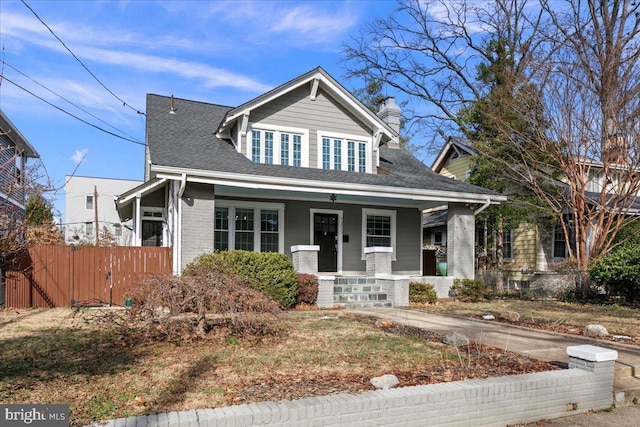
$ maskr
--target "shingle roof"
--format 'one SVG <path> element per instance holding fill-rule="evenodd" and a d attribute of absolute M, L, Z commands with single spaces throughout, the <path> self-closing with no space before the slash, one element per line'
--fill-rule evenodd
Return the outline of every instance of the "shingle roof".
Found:
<path fill-rule="evenodd" d="M 150 159 L 153 165 L 185 169 L 192 172 L 195 170 L 240 173 L 248 175 L 310 180 L 328 182 L 352 183 L 358 185 L 384 186 L 487 195 L 496 195 L 495 192 L 438 175 L 404 149 L 394 149 L 384 146 L 380 148 L 380 168 L 386 171 L 389 175 L 380 175 L 331 170 L 254 163 L 237 151 L 231 142 L 216 137 L 215 131 L 231 107 L 175 98 L 175 113 L 170 115 L 171 97 L 149 94 L 147 98 L 147 143 L 149 147 Z"/>

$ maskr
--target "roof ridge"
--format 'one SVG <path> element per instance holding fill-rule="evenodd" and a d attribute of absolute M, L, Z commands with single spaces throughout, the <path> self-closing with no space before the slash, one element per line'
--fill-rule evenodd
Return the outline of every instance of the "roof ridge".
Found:
<path fill-rule="evenodd" d="M 178 100 L 186 102 L 195 103 L 214 106 L 232 109 L 237 108 L 233 106 L 232 106 L 214 103 L 205 101 L 195 100 L 178 97 L 176 97 L 172 95 L 163 95 L 152 93 L 147 93 L 147 97 L 152 96 L 169 99 L 172 97 L 176 100 Z"/>

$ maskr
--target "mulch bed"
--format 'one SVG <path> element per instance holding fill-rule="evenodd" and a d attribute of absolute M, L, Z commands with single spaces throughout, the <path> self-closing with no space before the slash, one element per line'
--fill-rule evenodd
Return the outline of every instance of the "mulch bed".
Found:
<path fill-rule="evenodd" d="M 445 382 L 547 371 L 560 369 L 560 367 L 547 362 L 540 361 L 515 353 L 489 346 L 472 343 L 468 346 L 447 348 L 448 356 L 460 354 L 457 360 L 449 360 L 436 365 L 423 365 L 407 371 L 389 372 L 398 378 L 400 387 L 432 384 Z M 233 389 L 227 389 L 226 396 L 229 405 L 255 402 L 289 400 L 340 393 L 357 393 L 376 389 L 370 383 L 371 377 L 347 375 L 328 377 L 310 377 L 303 373 L 296 377 L 291 376 L 265 375 L 257 385 L 254 381 L 237 386 Z M 393 323 L 389 326 L 376 325 L 386 333 L 413 335 L 420 337 L 428 341 L 440 343 L 443 335 L 417 328 Z M 376 319 L 359 316 L 355 319 L 361 322 L 376 324 Z"/>

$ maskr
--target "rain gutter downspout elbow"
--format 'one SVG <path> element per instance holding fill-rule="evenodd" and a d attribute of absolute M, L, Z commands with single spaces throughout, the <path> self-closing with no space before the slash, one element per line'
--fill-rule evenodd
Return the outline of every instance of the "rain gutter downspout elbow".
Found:
<path fill-rule="evenodd" d="M 491 205 L 491 199 L 487 199 L 483 205 L 474 211 L 474 216 L 477 215 L 483 211 Z"/>
<path fill-rule="evenodd" d="M 186 173 L 183 173 L 181 177 L 181 182 L 180 187 L 178 192 L 178 196 L 180 199 L 183 195 L 186 188 L 186 185 L 187 177 Z"/>

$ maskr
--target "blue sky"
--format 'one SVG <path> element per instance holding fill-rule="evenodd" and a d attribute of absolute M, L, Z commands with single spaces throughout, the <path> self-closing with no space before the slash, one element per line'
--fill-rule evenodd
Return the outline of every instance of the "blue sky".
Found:
<path fill-rule="evenodd" d="M 319 65 L 350 89 L 360 87 L 362 82 L 346 80 L 341 45 L 363 25 L 376 17 L 388 15 L 397 5 L 392 1 L 52 1 L 26 1 L 38 15 L 105 86 L 128 105 L 123 104 L 97 82 L 20 0 L 0 0 L 0 45 L 5 63 L 0 91 L 0 107 L 37 150 L 54 185 L 62 188 L 65 175 L 71 175 L 77 166 L 77 175 L 127 179 L 143 179 L 144 147 L 109 135 L 76 120 L 14 85 L 19 85 L 65 110 L 113 133 L 142 142 L 145 136 L 145 119 L 136 110 L 144 112 L 146 93 L 153 93 L 233 106 L 238 105 Z M 62 189 L 56 196 L 55 207 L 64 215 L 64 194 Z M 50 93 L 48 89 L 71 101 L 75 106 Z"/>

